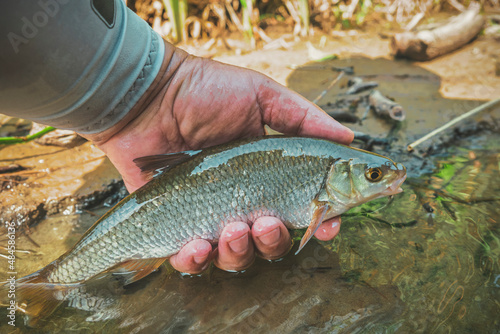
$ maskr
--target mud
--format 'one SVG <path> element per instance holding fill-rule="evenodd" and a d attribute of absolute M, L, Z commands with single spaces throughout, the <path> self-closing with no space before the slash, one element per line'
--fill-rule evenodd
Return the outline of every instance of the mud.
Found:
<path fill-rule="evenodd" d="M 441 85 L 438 90 L 443 97 L 451 99 L 490 100 L 500 96 L 500 77 L 495 75 L 496 62 L 500 53 L 500 32 L 494 32 L 481 35 L 471 43 L 451 53 L 427 62 L 415 62 L 414 65 L 423 68 L 439 77 L 441 81 Z M 180 46 L 193 53 L 200 56 L 210 56 L 214 59 L 226 63 L 250 68 L 266 74 L 275 80 L 283 84 L 287 84 L 287 79 L 294 71 L 292 65 L 302 65 L 311 61 L 305 41 L 291 39 L 290 49 L 261 50 L 245 53 L 241 55 L 234 54 L 237 49 L 217 55 L 189 46 Z M 334 55 L 342 59 L 357 57 L 392 59 L 390 52 L 390 35 L 379 27 L 365 31 L 355 30 L 337 33 L 332 36 L 318 35 L 310 37 L 311 44 L 317 49 L 326 54 Z M 324 46 L 320 46 L 322 38 L 326 38 Z"/>
<path fill-rule="evenodd" d="M 377 90 L 396 101 L 406 111 L 406 119 L 402 122 L 378 118 L 373 110 L 369 110 L 364 120 L 360 122 L 345 124 L 353 130 L 366 134 L 375 140 L 375 146 L 371 143 L 355 141 L 354 145 L 366 149 L 370 149 L 403 163 L 407 167 L 408 175 L 412 177 L 431 172 L 432 164 L 428 162 L 431 154 L 444 154 L 448 146 L 455 146 L 462 138 L 470 144 L 474 142 L 474 135 L 485 135 L 500 132 L 500 107 L 494 108 L 465 121 L 450 130 L 439 135 L 418 147 L 415 153 L 408 155 L 406 147 L 410 143 L 449 121 L 480 105 L 481 101 L 461 99 L 451 99 L 442 97 L 440 93 L 441 81 L 440 77 L 408 61 L 394 61 L 381 58 L 375 59 L 357 57 L 330 61 L 322 63 L 323 69 L 316 64 L 306 65 L 291 74 L 288 79 L 288 86 L 310 99 L 314 99 L 339 73 L 327 69 L 352 66 L 355 74 L 345 76 L 325 96 L 318 104 L 328 111 L 329 105 L 336 105 L 338 101 L 350 97 L 345 94 L 351 77 L 360 77 L 367 81 L 378 82 Z M 349 113 L 360 119 L 366 112 L 366 104 L 359 103 Z M 380 145 L 376 140 L 380 140 L 387 145 Z"/>
<path fill-rule="evenodd" d="M 13 170 L 7 170 L 0 174 L 0 221 L 3 228 L 7 222 L 14 222 L 21 231 L 27 229 L 47 216 L 59 213 L 74 213 L 101 203 L 108 197 L 121 191 L 123 185 L 119 174 L 102 152 L 88 142 L 72 148 L 42 145 L 30 141 L 30 143 L 5 146 L 0 146 L 0 167 L 9 166 L 15 164 L 19 166 L 17 171 Z"/>

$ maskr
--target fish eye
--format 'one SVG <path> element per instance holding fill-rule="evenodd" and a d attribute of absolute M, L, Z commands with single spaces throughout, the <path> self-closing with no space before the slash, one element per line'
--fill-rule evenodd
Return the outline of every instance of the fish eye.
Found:
<path fill-rule="evenodd" d="M 365 172 L 365 176 L 368 181 L 372 182 L 376 182 L 382 179 L 383 173 L 381 169 L 377 167 L 375 168 L 368 168 Z"/>

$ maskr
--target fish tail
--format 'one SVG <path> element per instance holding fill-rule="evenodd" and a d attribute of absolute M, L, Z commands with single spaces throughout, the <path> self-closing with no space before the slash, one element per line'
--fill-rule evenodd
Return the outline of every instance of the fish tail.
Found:
<path fill-rule="evenodd" d="M 15 296 L 17 310 L 27 315 L 29 320 L 28 323 L 31 326 L 35 325 L 39 320 L 47 317 L 52 314 L 55 310 L 64 300 L 64 291 L 73 288 L 79 284 L 58 284 L 50 283 L 47 279 L 48 273 L 47 266 L 34 273 L 19 279 L 16 281 Z"/>

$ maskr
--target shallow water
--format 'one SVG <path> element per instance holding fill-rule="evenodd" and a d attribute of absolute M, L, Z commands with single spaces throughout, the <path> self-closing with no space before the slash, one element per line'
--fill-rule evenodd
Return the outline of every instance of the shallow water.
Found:
<path fill-rule="evenodd" d="M 15 329 L 1 321 L 0 332 L 41 333 L 63 332 L 198 333 L 240 332 L 249 333 L 499 333 L 500 329 L 500 187 L 500 133 L 485 133 L 458 140 L 439 156 L 425 158 L 420 155 L 409 155 L 404 152 L 404 143 L 426 130 L 427 126 L 417 127 L 407 121 L 399 132 L 398 140 L 389 151 L 395 160 L 403 161 L 410 166 L 408 179 L 403 186 L 404 192 L 388 203 L 387 198 L 374 201 L 345 213 L 340 235 L 331 242 L 311 241 L 297 256 L 293 255 L 297 246 L 282 260 L 272 263 L 259 259 L 244 273 L 229 273 L 213 268 L 199 276 L 183 276 L 164 263 L 159 271 L 124 289 L 117 278 L 107 276 L 70 293 L 65 302 L 49 317 L 40 321 L 35 329 L 26 328 L 22 315 L 17 315 Z M 48 217 L 32 229 L 31 238 L 39 247 L 25 237 L 19 236 L 15 244 L 22 252 L 17 253 L 16 269 L 19 277 L 34 271 L 49 263 L 70 248 L 98 217 L 88 213 Z M 447 105 L 474 106 L 479 102 L 458 102 L 442 101 L 438 95 L 427 105 L 442 108 Z M 365 125 L 383 135 L 392 126 L 370 118 Z M 417 80 L 423 90 L 413 90 L 407 101 L 410 111 L 413 104 L 410 98 L 421 99 L 432 90 Z M 430 128 L 461 110 L 451 108 L 448 113 L 427 119 Z M 425 117 L 433 112 L 420 105 L 417 117 Z M 6 320 L 6 309 L 1 307 L 0 317 Z M 1 258 L 0 266 L 7 267 L 6 259 Z M 0 280 L 6 279 L 2 270 Z M 97 210 L 100 216 L 106 210 Z M 300 231 L 294 238 L 300 239 Z"/>

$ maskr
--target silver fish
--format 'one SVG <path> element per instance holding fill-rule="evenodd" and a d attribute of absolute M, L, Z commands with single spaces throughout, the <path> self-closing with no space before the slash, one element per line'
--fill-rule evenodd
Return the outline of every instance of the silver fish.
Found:
<path fill-rule="evenodd" d="M 159 173 L 148 183 L 125 198 L 95 223 L 72 249 L 44 268 L 18 281 L 20 295 L 24 298 L 24 309 L 34 305 L 33 315 L 42 312 L 45 307 L 38 297 L 40 290 L 36 288 L 39 284 L 62 285 L 79 284 L 103 272 L 121 270 L 128 272 L 125 283 L 132 283 L 154 271 L 169 257 L 175 254 L 190 241 L 203 238 L 216 244 L 224 227 L 234 221 L 252 222 L 260 216 L 273 216 L 279 218 L 290 229 L 308 228 L 300 246 L 302 248 L 324 220 L 339 215 L 353 207 L 373 199 L 402 192 L 400 186 L 406 178 L 406 167 L 383 156 L 337 144 L 328 140 L 296 137 L 267 136 L 262 138 L 242 140 L 201 150 L 141 158 L 135 162 L 148 174 Z"/>

